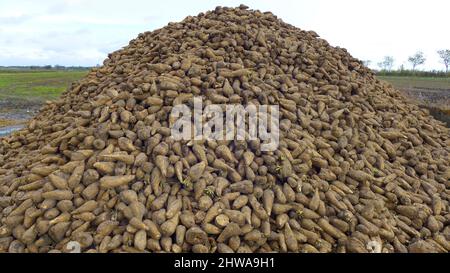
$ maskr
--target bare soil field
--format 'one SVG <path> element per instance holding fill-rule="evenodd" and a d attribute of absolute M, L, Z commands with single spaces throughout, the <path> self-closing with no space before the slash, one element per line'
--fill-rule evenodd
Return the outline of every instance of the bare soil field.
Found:
<path fill-rule="evenodd" d="M 378 77 L 389 82 L 394 86 L 403 92 L 408 99 L 422 107 L 427 108 L 434 117 L 439 120 L 446 123 L 449 128 L 450 126 L 450 78 L 436 78 L 414 77 Z"/>

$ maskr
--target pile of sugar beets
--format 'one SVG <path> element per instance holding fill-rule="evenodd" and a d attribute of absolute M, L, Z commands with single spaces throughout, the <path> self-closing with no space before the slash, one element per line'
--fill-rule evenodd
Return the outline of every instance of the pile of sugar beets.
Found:
<path fill-rule="evenodd" d="M 83 79 L 75 83 L 56 101 L 48 102 L 24 129 L 0 140 L 0 252 L 69 252 L 78 244 L 83 252 L 194 252 L 198 253 L 303 252 L 448 252 L 450 248 L 450 190 L 450 130 L 434 119 L 425 111 L 405 101 L 404 97 L 390 85 L 377 79 L 371 71 L 341 48 L 331 46 L 312 31 L 303 31 L 283 22 L 271 13 L 250 10 L 243 5 L 237 8 L 219 8 L 151 32 L 142 33 L 126 47 L 109 55 L 102 66 L 94 69 Z M 279 105 L 280 146 L 274 151 L 261 151 L 262 142 L 258 140 L 215 141 L 211 140 L 175 141 L 171 134 L 170 112 L 175 105 L 185 104 L 192 107 L 194 97 L 202 97 L 204 104 Z"/>

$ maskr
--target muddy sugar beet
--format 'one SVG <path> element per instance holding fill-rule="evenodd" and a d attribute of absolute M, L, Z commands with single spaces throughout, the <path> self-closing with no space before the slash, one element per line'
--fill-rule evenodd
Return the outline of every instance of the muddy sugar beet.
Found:
<path fill-rule="evenodd" d="M 56 101 L 46 104 L 24 129 L 0 140 L 0 252 L 69 252 L 77 245 L 81 252 L 197 252 L 202 253 L 227 252 L 449 252 L 450 131 L 417 106 L 407 103 L 397 90 L 375 78 L 372 72 L 342 49 L 332 47 L 313 32 L 306 32 L 284 23 L 272 14 L 242 8 L 219 8 L 151 32 L 141 34 L 126 47 L 110 54 L 101 67 L 95 68 L 83 79 L 75 83 Z M 175 140 L 171 135 L 170 114 L 173 107 L 182 104 L 192 109 L 194 98 L 202 98 L 204 105 L 279 105 L 279 147 L 273 151 L 262 151 L 260 140 Z"/>

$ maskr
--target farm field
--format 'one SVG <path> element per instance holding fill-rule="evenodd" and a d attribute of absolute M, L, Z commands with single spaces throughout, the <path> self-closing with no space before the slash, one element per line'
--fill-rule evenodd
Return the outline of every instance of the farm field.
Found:
<path fill-rule="evenodd" d="M 420 77 L 398 76 L 378 76 L 378 78 L 382 79 L 389 82 L 399 89 L 416 89 L 437 90 L 435 89 L 441 90 L 445 90 L 450 92 L 450 78 L 444 78 L 424 77 Z"/>
<path fill-rule="evenodd" d="M 85 71 L 45 71 L 13 70 L 9 71 L 5 70 L 0 70 L 0 136 L 19 126 L 36 113 L 45 101 L 55 99 L 64 91 L 69 87 L 71 83 L 81 78 L 88 73 Z"/>
<path fill-rule="evenodd" d="M 408 99 L 417 104 L 428 109 L 435 118 L 446 123 L 449 128 L 450 126 L 450 78 L 416 77 L 403 77 L 399 76 L 393 77 L 379 76 L 379 78 L 389 82 L 394 86 L 403 92 Z"/>
<path fill-rule="evenodd" d="M 406 98 L 422 107 L 427 108 L 435 118 L 445 123 L 450 127 L 450 78 L 419 77 L 399 76 L 379 76 L 379 78 L 389 82 L 398 89 L 402 91 L 406 97 Z"/>
<path fill-rule="evenodd" d="M 437 108 L 446 111 L 450 111 L 450 78 L 417 77 L 382 77 L 378 77 L 389 82 L 394 86 L 404 92 L 407 97 L 408 97 L 418 104 L 423 106 Z"/>
<path fill-rule="evenodd" d="M 0 71 L 0 101 L 16 101 L 18 100 L 28 102 L 40 102 L 57 98 L 70 84 L 70 83 L 79 79 L 88 73 L 85 71 Z"/>

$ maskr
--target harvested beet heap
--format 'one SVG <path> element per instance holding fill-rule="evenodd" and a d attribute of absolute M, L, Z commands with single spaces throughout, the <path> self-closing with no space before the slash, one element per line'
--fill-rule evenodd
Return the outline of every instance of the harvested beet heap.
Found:
<path fill-rule="evenodd" d="M 303 31 L 283 22 L 270 14 L 241 8 L 220 8 L 153 31 L 141 34 L 126 47 L 111 54 L 102 67 L 92 69 L 88 76 L 70 87 L 57 102 L 48 103 L 26 128 L 0 141 L 0 252 L 65 252 L 78 241 L 83 252 L 272 252 L 365 252 L 369 251 L 398 252 L 446 252 L 450 250 L 449 178 L 450 131 L 423 110 L 406 102 L 397 90 L 375 78 L 372 72 L 342 49 L 333 47 L 314 33 Z M 261 152 L 259 141 L 174 141 L 170 136 L 169 114 L 173 106 L 181 103 L 192 105 L 193 97 L 202 97 L 205 103 L 280 105 L 280 146 L 275 152 Z"/>

